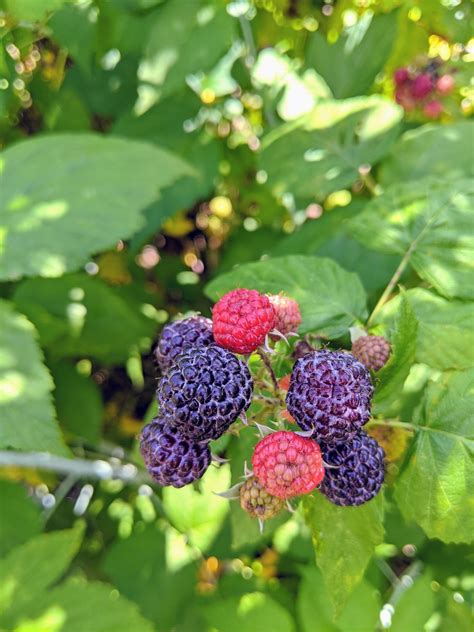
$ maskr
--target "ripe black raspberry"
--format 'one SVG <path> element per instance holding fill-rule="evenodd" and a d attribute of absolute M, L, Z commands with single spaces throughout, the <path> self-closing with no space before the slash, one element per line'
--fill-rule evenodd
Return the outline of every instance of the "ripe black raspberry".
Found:
<path fill-rule="evenodd" d="M 179 356 L 160 383 L 157 392 L 158 401 L 161 411 L 180 431 L 185 436 L 194 440 L 206 440 L 215 439 L 222 435 L 241 413 L 250 406 L 253 384 L 247 365 L 238 359 L 233 353 L 215 345 L 210 346 L 190 349 Z"/>
<path fill-rule="evenodd" d="M 272 518 L 280 512 L 284 505 L 284 500 L 280 498 L 270 495 L 262 486 L 255 477 L 251 477 L 244 482 L 240 489 L 240 502 L 242 509 L 248 513 L 252 517 L 258 518 L 262 520 L 266 520 Z"/>
<path fill-rule="evenodd" d="M 163 374 L 167 372 L 175 359 L 179 355 L 184 351 L 191 347 L 200 346 L 208 346 L 214 342 L 212 332 L 212 320 L 199 316 L 193 316 L 185 319 L 175 321 L 165 326 L 162 331 L 159 342 L 154 351 L 157 362 Z"/>
<path fill-rule="evenodd" d="M 303 430 L 313 429 L 313 437 L 317 442 L 335 443 L 351 439 L 370 418 L 370 403 L 373 391 L 369 372 L 365 366 L 349 353 L 323 350 L 307 354 L 296 362 L 292 373 L 289 391 L 286 398 L 288 410 Z"/>
<path fill-rule="evenodd" d="M 141 435 L 140 450 L 146 466 L 151 476 L 159 485 L 179 488 L 201 478 L 211 462 L 211 455 L 207 442 L 195 443 L 183 437 L 181 433 L 163 417 L 157 417 L 143 428 Z"/>
<path fill-rule="evenodd" d="M 373 498 L 381 488 L 384 478 L 384 451 L 374 439 L 361 430 L 352 440 L 331 446 L 321 445 L 324 460 L 326 465 L 325 476 L 319 490 L 334 504 L 344 506 L 354 506 L 363 504 Z"/>
<path fill-rule="evenodd" d="M 387 362 L 390 356 L 391 350 L 390 344 L 383 336 L 366 335 L 368 336 L 361 336 L 353 343 L 351 353 L 368 368 L 374 371 L 380 370 Z"/>

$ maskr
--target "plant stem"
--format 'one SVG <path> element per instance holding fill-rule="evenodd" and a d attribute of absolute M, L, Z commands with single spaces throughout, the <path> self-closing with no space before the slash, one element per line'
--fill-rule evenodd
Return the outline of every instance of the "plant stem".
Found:
<path fill-rule="evenodd" d="M 395 611 L 396 605 L 400 600 L 406 591 L 412 587 L 415 579 L 421 572 L 423 565 L 421 561 L 415 560 L 397 581 L 389 599 L 385 603 L 380 614 L 380 621 L 377 630 L 383 630 L 391 627 L 392 617 Z"/>
<path fill-rule="evenodd" d="M 267 353 L 260 347 L 257 351 L 269 373 L 273 386 L 275 395 L 279 403 L 283 406 L 283 402 L 278 384 L 278 381 L 271 365 L 271 363 Z"/>
<path fill-rule="evenodd" d="M 78 479 L 77 475 L 74 473 L 69 473 L 61 482 L 58 486 L 56 490 L 54 495 L 55 499 L 54 505 L 45 510 L 43 516 L 45 523 L 50 519 L 59 505 L 64 499 L 71 489 L 74 486 Z"/>
<path fill-rule="evenodd" d="M 407 430 L 416 431 L 420 428 L 414 424 L 397 420 L 381 420 L 373 419 L 364 427 L 368 428 L 374 426 L 383 426 L 398 427 L 403 428 Z"/>
<path fill-rule="evenodd" d="M 0 466 L 14 466 L 28 468 L 35 468 L 52 471 L 67 475 L 71 474 L 79 478 L 87 478 L 103 480 L 117 479 L 130 484 L 150 483 L 151 479 L 146 474 L 141 472 L 134 464 L 130 463 L 123 464 L 119 462 L 115 464 L 104 460 L 70 459 L 39 452 L 30 452 L 0 451 Z"/>

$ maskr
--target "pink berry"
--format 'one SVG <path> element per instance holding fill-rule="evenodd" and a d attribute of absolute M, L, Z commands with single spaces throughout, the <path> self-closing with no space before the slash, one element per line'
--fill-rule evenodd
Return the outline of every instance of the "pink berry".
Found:
<path fill-rule="evenodd" d="M 396 102 L 402 106 L 405 111 L 409 112 L 415 110 L 416 105 L 415 101 L 411 95 L 409 90 L 409 86 L 397 88 L 395 95 Z"/>
<path fill-rule="evenodd" d="M 425 104 L 423 108 L 423 111 L 426 116 L 431 119 L 438 119 L 441 114 L 443 110 L 443 106 L 441 102 L 437 100 L 432 100 Z"/>
<path fill-rule="evenodd" d="M 408 69 L 403 67 L 398 69 L 394 72 L 394 79 L 396 86 L 400 86 L 404 84 L 408 81 L 409 77 Z"/>
<path fill-rule="evenodd" d="M 278 295 L 268 295 L 268 297 L 275 310 L 276 315 L 274 328 L 283 334 L 288 334 L 292 332 L 296 332 L 302 321 L 301 315 L 298 304 L 295 300 L 291 299 L 280 294 Z M 273 340 L 278 340 L 278 336 L 272 336 Z"/>
<path fill-rule="evenodd" d="M 444 74 L 437 80 L 436 85 L 436 89 L 439 94 L 443 95 L 447 95 L 451 93 L 454 89 L 455 83 L 453 76 L 449 74 Z"/>
<path fill-rule="evenodd" d="M 412 96 L 416 99 L 422 99 L 428 95 L 433 89 L 433 82 L 431 76 L 427 73 L 421 73 L 415 77 L 410 87 L 410 91 Z"/>

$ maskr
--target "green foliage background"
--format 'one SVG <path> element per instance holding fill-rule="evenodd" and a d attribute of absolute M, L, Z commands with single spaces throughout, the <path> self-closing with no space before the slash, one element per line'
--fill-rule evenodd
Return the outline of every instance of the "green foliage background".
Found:
<path fill-rule="evenodd" d="M 256 632 L 371 632 L 467 632 L 471 630 L 474 581 L 474 396 L 472 168 L 474 143 L 469 63 L 470 3 L 464 0 L 233 0 L 0 0 L 0 280 L 0 632 Z M 190 310 L 209 314 L 210 305 L 225 291 L 240 286 L 289 295 L 298 301 L 304 318 L 300 331 L 310 341 L 349 349 L 352 326 L 389 336 L 394 354 L 377 377 L 371 428 L 384 443 L 389 459 L 384 493 L 360 508 L 339 508 L 317 493 L 305 497 L 294 514 L 287 513 L 267 523 L 264 535 L 238 505 L 215 495 L 238 481 L 256 438 L 251 430 L 221 438 L 212 449 L 230 462 L 211 468 L 199 484 L 178 490 L 153 486 L 142 466 L 135 440 L 144 422 L 154 415 L 155 374 L 151 350 L 164 322 Z M 407 64 L 423 65 L 436 56 L 457 81 L 439 122 L 428 122 L 419 112 L 407 113 L 394 101 L 393 70 Z M 291 369 L 285 345 L 278 343 L 275 366 L 279 378 Z M 264 424 L 266 411 L 253 410 Z"/>

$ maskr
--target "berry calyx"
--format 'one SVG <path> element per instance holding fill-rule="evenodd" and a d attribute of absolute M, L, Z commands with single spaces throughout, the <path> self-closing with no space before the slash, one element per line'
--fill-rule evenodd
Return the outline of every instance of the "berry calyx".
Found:
<path fill-rule="evenodd" d="M 324 468 L 320 449 L 317 443 L 311 439 L 305 438 L 288 431 L 278 431 L 267 436 L 257 443 L 252 458 L 254 473 L 258 480 L 268 493 L 279 498 L 285 499 L 309 493 L 320 483 L 324 476 Z"/>
<path fill-rule="evenodd" d="M 157 398 L 161 411 L 184 436 L 194 440 L 207 440 L 219 438 L 238 417 L 242 413 L 250 406 L 253 384 L 248 367 L 232 353 L 216 345 L 205 347 L 194 347 L 181 354 L 160 382 L 157 391 Z"/>
<path fill-rule="evenodd" d="M 169 369 L 176 357 L 191 347 L 200 346 L 208 346 L 214 342 L 212 331 L 212 320 L 200 316 L 194 316 L 187 318 L 175 321 L 166 325 L 163 329 L 158 343 L 155 349 L 154 354 L 162 373 L 166 373 Z"/>
<path fill-rule="evenodd" d="M 302 429 L 306 431 L 313 430 L 313 439 L 327 443 L 337 443 L 351 438 L 370 418 L 373 390 L 369 370 L 350 353 L 321 350 L 305 355 L 296 362 L 293 369 L 289 391 L 286 399 L 288 410 Z"/>
<path fill-rule="evenodd" d="M 252 517 L 262 520 L 267 520 L 277 515 L 282 509 L 284 505 L 284 500 L 268 493 L 255 477 L 249 477 L 239 489 L 240 503 L 242 509 Z"/>
<path fill-rule="evenodd" d="M 373 498 L 381 488 L 384 478 L 384 452 L 375 439 L 361 431 L 349 441 L 331 446 L 321 445 L 324 460 L 327 465 L 326 474 L 319 490 L 333 503 L 342 506 L 356 506 L 367 502 Z"/>
<path fill-rule="evenodd" d="M 302 321 L 301 315 L 298 304 L 296 301 L 281 294 L 277 295 L 267 295 L 275 311 L 275 318 L 274 329 L 283 334 L 296 333 L 298 328 Z M 278 336 L 272 334 L 271 338 L 278 341 Z"/>
<path fill-rule="evenodd" d="M 275 311 L 268 297 L 254 290 L 236 289 L 226 294 L 217 302 L 212 311 L 213 333 L 215 341 L 218 345 L 235 353 L 250 354 L 263 344 L 269 331 L 274 328 L 275 320 Z"/>
<path fill-rule="evenodd" d="M 366 336 L 361 336 L 354 341 L 351 351 L 354 356 L 368 368 L 373 371 L 378 371 L 386 364 L 390 356 L 391 350 L 390 344 L 383 336 L 368 335 Z"/>
<path fill-rule="evenodd" d="M 143 428 L 140 439 L 140 450 L 146 466 L 151 476 L 159 485 L 180 488 L 201 478 L 210 464 L 211 460 L 211 454 L 207 443 L 197 443 L 186 439 L 165 417 L 161 416 L 156 418 Z"/>

